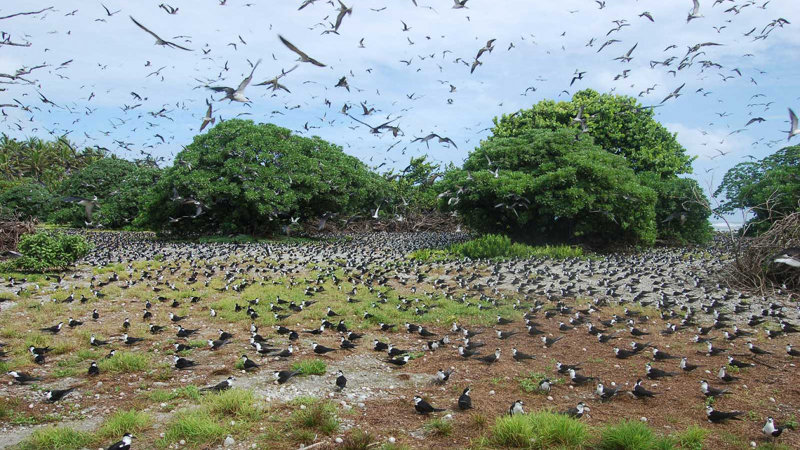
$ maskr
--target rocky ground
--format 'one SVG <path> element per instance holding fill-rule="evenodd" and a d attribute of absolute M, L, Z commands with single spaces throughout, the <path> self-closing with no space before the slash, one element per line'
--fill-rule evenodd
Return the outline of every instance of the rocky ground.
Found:
<path fill-rule="evenodd" d="M 592 409 L 582 420 L 594 430 L 624 418 L 645 421 L 658 434 L 676 433 L 696 424 L 710 430 L 705 446 L 736 449 L 768 443 L 759 430 L 769 415 L 779 423 L 795 423 L 800 401 L 796 363 L 783 349 L 797 340 L 794 333 L 777 334 L 782 320 L 797 324 L 797 299 L 782 291 L 767 299 L 726 288 L 723 275 L 727 257 L 723 246 L 683 249 L 655 249 L 640 253 L 601 255 L 569 260 L 475 261 L 451 260 L 427 263 L 407 257 L 418 248 L 442 247 L 466 236 L 442 233 L 345 235 L 324 240 L 248 244 L 161 242 L 141 233 L 96 233 L 96 249 L 72 272 L 47 276 L 6 274 L 0 277 L 0 342 L 4 343 L 3 370 L 23 371 L 43 379 L 31 385 L 0 385 L 0 448 L 29 445 L 34 432 L 57 424 L 87 434 L 75 448 L 107 446 L 116 439 L 108 423 L 118 411 L 136 410 L 145 418 L 135 429 L 135 448 L 184 447 L 297 448 L 303 445 L 334 449 L 353 442 L 355 429 L 368 433 L 377 445 L 416 448 L 493 446 L 493 425 L 515 400 L 523 399 L 527 411 L 567 409 L 584 400 Z M 638 377 L 658 396 L 642 402 L 626 394 L 602 403 L 594 393 L 594 381 L 579 387 L 553 369 L 556 361 L 583 366 L 583 375 L 629 390 Z M 654 361 L 650 349 L 628 359 L 615 359 L 612 347 L 628 348 L 634 340 L 687 359 L 701 368 L 684 374 L 674 359 L 652 364 L 676 375 L 656 380 L 645 379 L 645 363 Z M 215 409 L 215 396 L 195 391 L 230 377 L 255 402 L 247 410 Z M 730 394 L 712 403 L 719 411 L 743 410 L 741 421 L 708 424 L 699 380 L 730 389 Z M 491 364 L 457 356 L 460 334 L 451 330 L 453 322 L 478 333 L 482 356 L 501 348 L 501 359 Z M 302 331 L 318 328 L 323 318 L 365 335 L 354 350 L 339 350 L 340 334 L 330 328 L 316 336 Z M 295 347 L 291 358 L 260 357 L 248 342 L 253 322 L 273 348 Z M 324 374 L 297 376 L 281 386 L 274 383 L 272 372 L 315 361 L 323 362 Z M 386 353 L 372 351 L 373 338 L 409 351 L 413 359 L 401 368 L 386 363 Z M 726 384 L 715 377 L 729 355 L 756 366 L 729 371 L 740 379 Z M 705 345 L 692 342 L 700 327 L 711 326 L 720 313 L 722 321 L 705 335 L 726 353 L 709 357 Z M 190 370 L 173 369 L 174 342 L 194 347 L 180 354 L 199 363 Z M 414 411 L 412 396 L 420 395 L 445 411 L 426 418 Z M 548 349 L 525 329 L 525 313 L 548 337 L 562 339 Z M 65 400 L 51 404 L 43 401 L 43 390 L 77 387 Z M 178 323 L 199 333 L 188 339 L 177 338 L 168 313 L 187 317 Z M 475 409 L 463 413 L 455 406 L 459 394 L 469 384 Z M 219 328 L 235 336 L 219 350 L 207 350 L 206 339 L 217 339 Z M 300 417 L 304 410 L 339 418 L 336 427 Z M 123 365 L 102 361 L 112 348 L 137 360 Z M 35 364 L 27 347 L 52 347 L 43 365 Z M 129 335 L 146 339 L 130 347 L 120 342 L 125 318 L 130 319 Z M 791 448 L 800 448 L 800 433 L 788 431 L 776 441 Z M 243 353 L 259 364 L 259 371 L 244 372 L 235 365 Z M 427 338 L 405 331 L 405 322 L 423 325 L 435 335 Z M 588 321 L 614 337 L 604 344 L 586 330 Z M 291 342 L 275 331 L 278 324 L 297 331 L 300 338 Z M 442 385 L 431 383 L 438 369 L 454 370 L 449 380 Z M 512 347 L 535 356 L 534 360 L 518 363 L 511 358 Z M 339 393 L 333 384 L 339 369 L 349 378 L 347 388 Z M 535 387 L 544 376 L 555 382 L 550 393 L 539 393 Z M 448 336 L 451 342 L 434 351 L 427 350 L 427 342 Z M 85 371 L 93 359 L 101 363 L 101 375 L 89 378 Z M 748 339 L 772 354 L 755 356 L 744 345 Z M 338 350 L 322 356 L 312 352 L 312 341 Z M 754 334 L 728 340 L 722 335 L 735 327 Z M 186 412 L 206 413 L 206 423 L 187 423 Z M 296 313 L 278 301 L 315 303 Z M 39 330 L 64 320 L 64 330 L 53 336 Z M 102 348 L 89 345 L 90 334 L 111 342 Z M 633 337 L 625 323 L 629 320 L 648 335 Z M 495 336 L 496 329 L 519 333 L 502 341 Z M 167 327 L 159 334 L 148 333 L 149 323 Z M 70 316 L 85 323 L 72 329 L 65 324 Z M 396 324 L 391 331 L 380 331 L 380 322 Z M 674 333 L 662 334 L 668 323 L 678 326 Z M 142 319 L 148 300 L 153 318 Z M 599 324 L 616 316 L 620 319 L 609 327 Z M 274 303 L 278 314 L 290 316 L 276 320 L 270 304 Z M 258 316 L 255 320 L 246 314 L 248 304 Z M 513 322 L 498 326 L 497 315 Z M 432 418 L 453 424 L 450 431 Z M 328 305 L 340 316 L 326 316 Z M 94 308 L 101 317 L 92 321 Z"/>

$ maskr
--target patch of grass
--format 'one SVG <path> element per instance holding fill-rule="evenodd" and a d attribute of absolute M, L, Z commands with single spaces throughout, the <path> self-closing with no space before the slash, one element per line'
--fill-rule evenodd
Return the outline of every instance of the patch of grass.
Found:
<path fill-rule="evenodd" d="M 539 384 L 543 379 L 549 378 L 543 373 L 530 371 L 527 376 L 522 376 L 518 378 L 519 383 L 522 390 L 527 393 L 535 393 L 544 394 L 547 393 L 539 388 Z M 556 384 L 559 380 L 551 380 L 551 384 Z"/>
<path fill-rule="evenodd" d="M 485 428 L 488 422 L 488 417 L 480 413 L 476 413 L 469 417 L 469 426 L 473 428 L 481 429 Z"/>
<path fill-rule="evenodd" d="M 451 421 L 437 418 L 427 421 L 423 426 L 426 432 L 430 435 L 439 437 L 442 436 L 451 436 L 453 429 L 453 425 Z"/>
<path fill-rule="evenodd" d="M 210 446 L 221 441 L 227 434 L 227 430 L 215 420 L 208 411 L 201 409 L 196 410 L 178 412 L 168 424 L 164 437 L 159 443 L 164 447 L 170 444 L 183 440 L 190 444 L 201 444 Z"/>
<path fill-rule="evenodd" d="M 606 426 L 602 429 L 600 441 L 598 445 L 598 450 L 639 450 L 652 448 L 656 439 L 651 429 L 645 424 L 641 422 L 632 420 L 625 420 L 613 425 Z"/>
<path fill-rule="evenodd" d="M 419 249 L 409 254 L 407 258 L 422 262 L 439 262 L 466 257 L 474 259 L 521 258 L 531 258 L 535 257 L 557 259 L 580 258 L 585 257 L 583 250 L 579 247 L 575 247 L 563 245 L 530 246 L 525 244 L 512 242 L 508 236 L 488 234 L 466 242 L 453 244 L 446 249 Z"/>
<path fill-rule="evenodd" d="M 18 446 L 18 450 L 66 450 L 79 449 L 87 446 L 92 440 L 92 436 L 88 433 L 77 431 L 67 427 L 48 427 L 34 431 L 32 435 Z"/>
<path fill-rule="evenodd" d="M 587 446 L 588 434 L 588 429 L 586 425 L 579 421 L 560 414 L 549 412 L 537 412 L 524 415 L 506 416 L 498 418 L 493 426 L 490 441 L 495 446 L 535 449 L 548 449 L 552 448 L 579 449 Z"/>
<path fill-rule="evenodd" d="M 12 416 L 16 407 L 19 406 L 20 402 L 19 398 L 9 397 L 0 397 L 0 420 L 4 420 Z"/>
<path fill-rule="evenodd" d="M 153 390 L 147 393 L 147 398 L 152 401 L 161 403 L 180 398 L 192 400 L 196 401 L 201 399 L 201 395 L 198 387 L 193 385 L 189 385 L 172 390 L 160 389 Z"/>
<path fill-rule="evenodd" d="M 256 420 L 261 416 L 262 408 L 258 405 L 252 390 L 248 390 L 236 388 L 205 396 L 202 400 L 202 404 L 213 414 L 217 415 L 234 417 L 240 420 Z"/>
<path fill-rule="evenodd" d="M 98 366 L 101 372 L 128 373 L 149 370 L 151 361 L 148 355 L 140 353 L 122 352 L 117 352 L 113 357 L 106 359 L 102 359 L 98 361 Z"/>
<path fill-rule="evenodd" d="M 73 368 L 58 368 L 54 370 L 53 369 L 52 375 L 53 377 L 58 378 L 62 378 L 75 376 L 78 372 L 77 369 Z"/>
<path fill-rule="evenodd" d="M 692 425 L 682 432 L 671 435 L 670 438 L 681 448 L 687 450 L 703 450 L 703 442 L 710 432 L 709 430 L 696 425 Z"/>
<path fill-rule="evenodd" d="M 343 437 L 343 441 L 339 446 L 340 449 L 345 450 L 366 450 L 375 442 L 375 438 L 369 433 L 356 428 L 351 430 Z"/>
<path fill-rule="evenodd" d="M 145 429 L 152 423 L 152 417 L 147 413 L 131 409 L 118 411 L 106 418 L 98 433 L 98 437 L 106 439 L 118 438 L 126 433 L 135 433 Z"/>
<path fill-rule="evenodd" d="M 296 409 L 291 415 L 289 419 L 289 424 L 306 430 L 310 430 L 327 435 L 339 430 L 339 423 L 336 406 L 330 402 L 306 398 L 301 399 L 297 398 L 295 402 L 300 402 L 300 408 Z"/>
<path fill-rule="evenodd" d="M 321 360 L 317 359 L 311 360 L 305 360 L 296 362 L 291 365 L 291 370 L 296 371 L 300 371 L 301 375 L 322 375 L 326 373 L 327 366 L 325 362 Z"/>

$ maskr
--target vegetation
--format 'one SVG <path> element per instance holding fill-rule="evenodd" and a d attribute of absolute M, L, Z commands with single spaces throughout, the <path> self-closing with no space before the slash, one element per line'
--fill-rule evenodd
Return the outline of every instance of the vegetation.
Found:
<path fill-rule="evenodd" d="M 450 436 L 453 431 L 453 424 L 451 420 L 444 419 L 440 418 L 436 418 L 430 420 L 425 423 L 423 427 L 428 435 L 440 437 L 443 436 Z"/>
<path fill-rule="evenodd" d="M 289 419 L 289 424 L 295 427 L 302 429 L 309 430 L 327 435 L 339 430 L 339 421 L 336 407 L 333 403 L 312 398 L 298 398 L 293 401 L 293 405 L 298 406 L 292 413 Z"/>
<path fill-rule="evenodd" d="M 90 444 L 93 438 L 89 433 L 77 431 L 67 427 L 60 427 L 52 426 L 34 431 L 32 435 L 18 446 L 18 450 L 75 450 L 83 448 Z"/>
<path fill-rule="evenodd" d="M 290 130 L 270 124 L 255 124 L 251 121 L 229 120 L 198 136 L 176 156 L 176 163 L 166 170 L 149 196 L 144 213 L 137 222 L 141 226 L 181 233 L 230 233 L 265 234 L 276 231 L 292 217 L 316 219 L 326 213 L 350 214 L 361 213 L 375 205 L 384 182 L 356 158 L 343 153 L 341 148 L 316 137 L 309 138 L 292 135 Z M 193 199 L 202 205 L 199 210 Z"/>
<path fill-rule="evenodd" d="M 456 203 L 445 197 L 440 201 L 445 208 L 451 207 L 459 212 L 466 224 L 479 231 L 503 233 L 535 241 L 562 241 L 579 240 L 600 243 L 626 241 L 633 243 L 652 244 L 656 239 L 655 206 L 657 198 L 655 191 L 643 185 L 623 157 L 606 152 L 577 130 L 562 128 L 557 130 L 537 129 L 528 130 L 515 137 L 491 137 L 469 155 L 462 169 L 447 173 L 440 189 L 445 192 L 461 192 Z"/>
<path fill-rule="evenodd" d="M 462 169 L 448 172 L 438 190 L 444 194 L 439 206 L 458 211 L 468 225 L 483 232 L 501 232 L 536 241 L 581 241 L 600 244 L 620 241 L 649 245 L 657 239 L 702 242 L 709 238 L 708 211 L 703 193 L 695 181 L 677 177 L 690 172 L 692 159 L 669 132 L 653 118 L 652 109 L 640 106 L 635 98 L 596 93 L 590 89 L 575 94 L 570 102 L 543 101 L 530 108 L 495 120 L 493 134 L 470 154 Z"/>
<path fill-rule="evenodd" d="M 0 266 L 0 270 L 5 271 L 44 272 L 50 270 L 64 270 L 86 255 L 92 246 L 83 236 L 59 233 L 39 232 L 34 234 L 26 234 L 21 237 L 17 249 L 22 256 L 18 258 L 7 261 Z"/>
<path fill-rule="evenodd" d="M 581 422 L 563 415 L 549 412 L 538 412 L 529 414 L 510 416 L 504 416 L 497 419 L 493 428 L 490 442 L 495 446 L 532 449 L 547 449 L 555 447 L 570 449 L 579 449 L 587 444 L 589 436 L 588 427 Z"/>
<path fill-rule="evenodd" d="M 291 366 L 291 370 L 296 371 L 300 371 L 300 375 L 324 375 L 326 371 L 326 364 L 324 361 L 317 359 L 311 360 L 304 360 L 295 362 Z"/>
<path fill-rule="evenodd" d="M 151 362 L 149 356 L 143 353 L 123 352 L 117 352 L 110 358 L 105 358 L 98 361 L 98 366 L 100 370 L 104 372 L 129 373 L 148 370 Z"/>
<path fill-rule="evenodd" d="M 134 409 L 118 411 L 106 418 L 98 433 L 98 438 L 106 440 L 119 439 L 119 437 L 126 433 L 134 434 L 147 428 L 153 422 L 153 418 L 148 414 Z"/>
<path fill-rule="evenodd" d="M 747 228 L 752 232 L 760 233 L 767 230 L 776 221 L 791 213 L 800 211 L 800 150 L 800 145 L 786 147 L 759 161 L 739 163 L 728 171 L 714 195 L 728 199 L 721 205 L 720 212 L 731 213 L 741 209 L 751 212 L 754 216 L 750 221 Z"/>
<path fill-rule="evenodd" d="M 164 437 L 160 443 L 165 447 L 173 443 L 183 440 L 190 444 L 198 444 L 211 445 L 224 439 L 227 433 L 226 429 L 207 411 L 203 409 L 190 410 L 178 412 L 168 424 Z"/>

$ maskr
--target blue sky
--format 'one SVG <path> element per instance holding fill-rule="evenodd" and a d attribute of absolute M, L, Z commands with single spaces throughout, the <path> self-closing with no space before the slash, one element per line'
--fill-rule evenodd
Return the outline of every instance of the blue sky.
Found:
<path fill-rule="evenodd" d="M 469 0 L 463 10 L 444 0 L 368 0 L 349 0 L 353 13 L 344 17 L 338 33 L 323 34 L 335 20 L 340 4 L 318 0 L 298 12 L 300 1 L 188 0 L 167 1 L 178 13 L 169 14 L 154 1 L 102 1 L 114 15 L 109 16 L 98 1 L 7 0 L 0 5 L 0 16 L 55 6 L 45 13 L 0 20 L 4 39 L 31 46 L 0 46 L 0 73 L 12 74 L 21 68 L 47 64 L 13 84 L 0 83 L 0 104 L 20 102 L 31 109 L 4 107 L 0 131 L 17 138 L 64 134 L 82 146 L 105 146 L 124 158 L 140 157 L 139 148 L 169 161 L 198 131 L 208 100 L 222 97 L 203 86 L 237 86 L 260 58 L 252 85 L 269 79 L 299 63 L 299 67 L 281 80 L 292 93 L 250 85 L 245 92 L 252 104 L 214 101 L 214 117 L 228 119 L 235 117 L 275 123 L 306 135 L 319 135 L 374 166 L 403 167 L 410 157 L 427 154 L 435 161 L 460 163 L 487 134 L 493 117 L 527 107 L 543 99 L 567 99 L 580 88 L 638 96 L 649 87 L 654 87 L 638 99 L 645 105 L 656 104 L 684 82 L 683 95 L 656 109 L 656 116 L 697 159 L 694 176 L 705 188 L 716 185 L 729 167 L 749 157 L 762 158 L 785 145 L 789 106 L 800 112 L 800 33 L 796 32 L 797 0 L 743 1 L 700 0 L 700 17 L 686 23 L 692 0 L 607 0 L 604 7 L 592 0 Z M 339 112 L 344 104 L 352 105 L 351 114 L 373 126 L 395 117 L 405 136 L 376 135 Z M 327 66 L 323 68 L 300 62 L 278 39 L 278 33 Z M 163 38 L 189 48 L 191 52 L 154 45 L 155 40 L 131 22 L 130 15 Z M 458 149 L 431 142 L 430 148 L 411 141 L 432 131 L 451 138 Z M 704 47 L 691 66 L 676 70 L 688 47 L 707 41 L 723 45 Z M 493 52 L 484 54 L 474 73 L 457 58 L 470 63 L 489 39 L 495 39 Z M 637 44 L 629 63 L 613 60 Z M 660 61 L 676 56 L 672 65 L 651 67 L 651 61 Z M 369 116 L 361 116 L 361 102 L 378 110 Z M 583 79 L 569 85 L 575 70 L 587 72 Z M 346 75 L 351 91 L 333 86 Z M 57 104 L 58 108 L 40 102 L 39 92 Z M 766 120 L 745 127 L 746 122 L 758 116 Z M 607 39 L 620 40 L 597 52 Z M 781 17 L 789 24 L 769 26 Z M 117 142 L 130 143 L 130 151 L 120 147 Z M 701 60 L 722 66 L 702 67 Z M 627 78 L 613 79 L 627 69 Z M 618 32 L 614 20 L 624 20 Z M 639 14 L 648 11 L 654 22 Z"/>

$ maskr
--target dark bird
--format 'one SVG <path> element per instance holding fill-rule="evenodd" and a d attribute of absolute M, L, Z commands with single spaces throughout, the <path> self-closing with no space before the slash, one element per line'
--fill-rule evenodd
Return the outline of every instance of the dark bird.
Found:
<path fill-rule="evenodd" d="M 513 349 L 512 347 L 512 357 L 515 361 L 520 362 L 526 360 L 530 360 L 535 359 L 535 356 L 524 353 L 519 351 L 514 347 Z"/>
<path fill-rule="evenodd" d="M 150 30 L 148 29 L 137 21 L 131 16 L 129 16 L 132 21 L 140 28 L 152 36 L 156 39 L 155 45 L 167 46 L 168 47 L 176 48 L 187 51 L 192 51 L 191 49 L 181 46 L 172 42 L 166 41 Z"/>
<path fill-rule="evenodd" d="M 305 53 L 299 49 L 290 42 L 280 35 L 278 35 L 280 40 L 287 48 L 295 53 L 299 56 L 299 61 L 311 63 L 319 67 L 326 67 L 326 65 L 310 57 Z"/>
<path fill-rule="evenodd" d="M 653 392 L 648 390 L 642 386 L 641 387 L 642 380 L 638 379 L 631 392 L 634 397 L 638 399 L 651 398 L 657 395 Z"/>
<path fill-rule="evenodd" d="M 756 346 L 751 342 L 748 342 L 747 345 L 750 352 L 757 355 L 763 355 L 772 354 L 772 352 L 767 351 L 760 348 Z"/>
<path fill-rule="evenodd" d="M 779 437 L 782 433 L 786 427 L 776 425 L 772 417 L 768 417 L 766 423 L 762 429 L 762 433 L 770 437 L 775 438 Z"/>
<path fill-rule="evenodd" d="M 75 390 L 75 386 L 70 388 L 61 390 L 49 390 L 45 392 L 45 397 L 46 401 L 50 403 L 54 403 L 62 399 L 71 392 Z"/>
<path fill-rule="evenodd" d="M 314 353 L 319 354 L 324 354 L 338 350 L 334 348 L 329 348 L 318 344 L 315 342 L 313 343 L 312 344 L 312 349 Z"/>
<path fill-rule="evenodd" d="M 414 396 L 414 403 L 415 409 L 419 414 L 423 414 L 425 415 L 429 414 L 433 412 L 438 412 L 445 411 L 445 409 L 436 408 L 419 396 Z"/>
<path fill-rule="evenodd" d="M 347 378 L 346 378 L 341 370 L 340 369 L 337 373 L 337 377 L 335 383 L 338 391 L 342 390 L 346 387 L 347 383 Z"/>
<path fill-rule="evenodd" d="M 241 357 L 242 361 L 242 365 L 245 371 L 249 371 L 258 369 L 260 366 L 256 363 L 248 358 L 246 354 L 243 354 Z"/>
<path fill-rule="evenodd" d="M 727 420 L 741 420 L 737 418 L 744 413 L 740 411 L 723 412 L 715 410 L 712 405 L 706 405 L 706 413 L 708 421 L 714 423 L 721 423 Z"/>
<path fill-rule="evenodd" d="M 173 356 L 174 360 L 174 367 L 178 369 L 185 369 L 191 367 L 197 366 L 196 362 L 182 357 L 177 356 Z"/>
<path fill-rule="evenodd" d="M 131 448 L 132 439 L 135 437 L 130 434 L 131 433 L 127 433 L 123 435 L 121 440 L 113 444 L 106 449 L 108 450 L 130 450 Z"/>
<path fill-rule="evenodd" d="M 22 384 L 22 385 L 30 383 L 36 381 L 41 381 L 41 378 L 32 376 L 24 372 L 14 371 L 8 371 L 7 374 L 13 378 L 15 383 Z"/>
<path fill-rule="evenodd" d="M 301 373 L 301 371 L 291 371 L 285 370 L 283 371 L 275 371 L 273 375 L 278 384 L 283 384 L 293 377 Z"/>
<path fill-rule="evenodd" d="M 96 362 L 92 361 L 89 368 L 88 369 L 87 374 L 90 376 L 94 376 L 99 375 L 100 372 Z"/>
<path fill-rule="evenodd" d="M 206 387 L 200 389 L 200 391 L 204 391 L 221 392 L 230 389 L 233 385 L 233 381 L 236 379 L 232 376 L 230 376 L 226 379 L 214 385 Z"/>
<path fill-rule="evenodd" d="M 704 396 L 709 397 L 716 398 L 728 393 L 728 389 L 722 389 L 714 388 L 708 384 L 707 380 L 701 380 L 700 384 L 701 388 L 701 391 Z"/>

